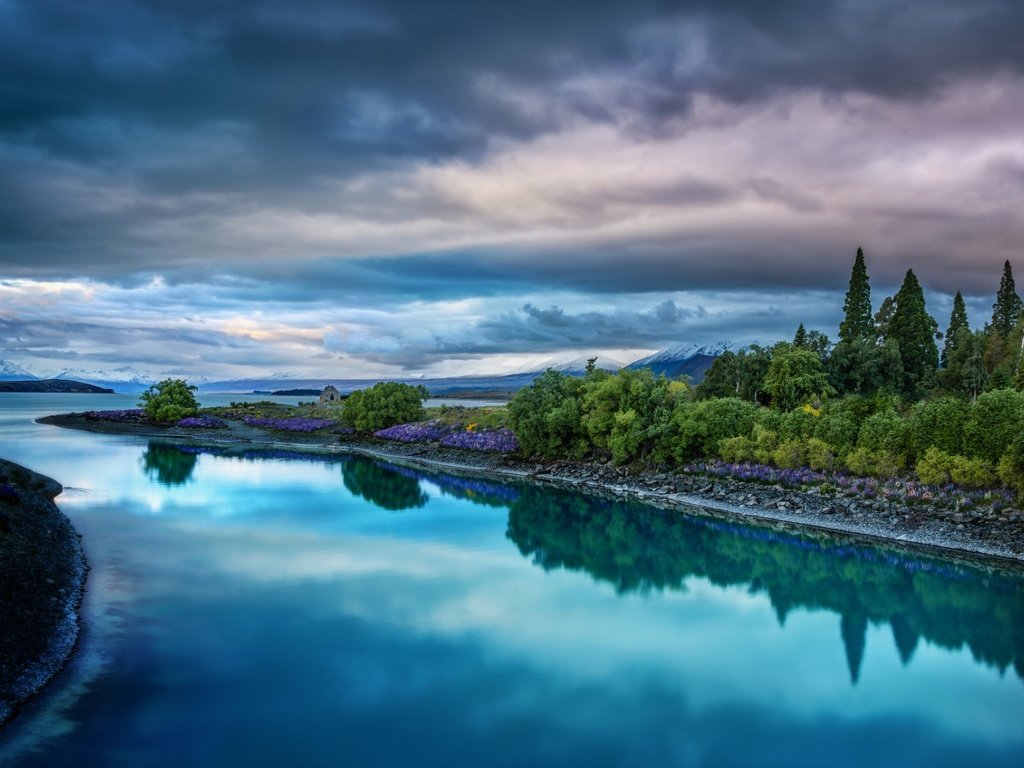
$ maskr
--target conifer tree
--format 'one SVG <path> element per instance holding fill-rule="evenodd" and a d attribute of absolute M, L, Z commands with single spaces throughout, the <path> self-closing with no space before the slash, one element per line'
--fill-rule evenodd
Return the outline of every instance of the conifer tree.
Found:
<path fill-rule="evenodd" d="M 803 324 L 801 321 L 794 337 L 793 346 L 801 348 L 807 346 L 807 334 Z"/>
<path fill-rule="evenodd" d="M 947 330 L 945 334 L 943 347 L 940 360 L 943 368 L 947 366 L 949 354 L 956 342 L 957 334 L 959 330 L 969 328 L 965 305 L 961 292 L 958 290 L 954 298 L 953 306 Z"/>
<path fill-rule="evenodd" d="M 937 323 L 926 311 L 924 295 L 919 283 L 912 270 L 908 270 L 902 285 L 895 298 L 895 309 L 888 324 L 886 341 L 892 339 L 898 343 L 903 370 L 902 391 L 909 395 L 918 395 L 927 386 L 937 367 L 938 361 L 938 352 L 935 342 Z"/>
<path fill-rule="evenodd" d="M 1009 336 L 1017 322 L 1021 317 L 1024 305 L 1016 292 L 1011 266 L 1008 259 L 1005 263 L 996 301 L 993 307 L 993 314 L 990 326 L 991 332 L 1005 339 Z"/>
<path fill-rule="evenodd" d="M 840 323 L 839 334 L 840 342 L 850 343 L 858 339 L 868 339 L 874 334 L 874 327 L 871 306 L 869 281 L 862 248 L 858 248 L 850 279 L 849 286 L 844 303 L 844 320 Z"/>

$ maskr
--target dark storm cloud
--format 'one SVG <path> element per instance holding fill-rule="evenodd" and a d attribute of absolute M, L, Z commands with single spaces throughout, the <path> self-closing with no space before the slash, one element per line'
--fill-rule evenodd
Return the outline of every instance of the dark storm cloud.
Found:
<path fill-rule="evenodd" d="M 282 203 L 305 212 L 327 211 L 339 201 L 323 193 L 327 180 L 352 177 L 368 170 L 457 159 L 477 161 L 497 139 L 531 139 L 578 117 L 615 124 L 627 134 L 656 135 L 681 130 L 696 92 L 741 101 L 769 98 L 783 89 L 810 88 L 836 94 L 863 92 L 916 100 L 957 76 L 1023 70 L 1024 6 L 1012 0 L 971 2 L 720 1 L 522 0 L 336 3 L 325 0 L 252 2 L 8 0 L 0 4 L 0 136 L 5 146 L 0 223 L 4 237 L 0 259 L 15 273 L 101 274 L 127 270 L 170 272 L 208 258 L 239 259 L 227 239 L 211 233 L 199 246 L 174 242 L 181 232 L 202 233 L 211 219 Z M 821 201 L 760 177 L 751 184 L 758 194 L 805 211 L 819 210 Z M 707 180 L 663 190 L 682 201 L 718 201 L 736 193 Z M 578 82 L 600 78 L 613 84 L 590 91 Z M 545 94 L 543 105 L 531 104 L 529 93 Z"/>

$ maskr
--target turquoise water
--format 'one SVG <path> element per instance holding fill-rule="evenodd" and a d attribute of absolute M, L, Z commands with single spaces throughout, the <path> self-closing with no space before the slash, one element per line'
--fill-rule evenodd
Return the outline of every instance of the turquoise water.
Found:
<path fill-rule="evenodd" d="M 535 487 L 449 477 L 352 458 L 312 460 L 267 453 L 223 455 L 137 439 L 72 432 L 31 422 L 41 413 L 131 405 L 113 397 L 0 395 L 0 455 L 55 477 L 67 487 L 59 502 L 83 535 L 92 568 L 81 649 L 68 671 L 0 735 L 0 764 L 24 766 L 215 766 L 472 765 L 975 766 L 1024 764 L 1024 580 L 944 560 L 633 505 L 615 504 Z"/>

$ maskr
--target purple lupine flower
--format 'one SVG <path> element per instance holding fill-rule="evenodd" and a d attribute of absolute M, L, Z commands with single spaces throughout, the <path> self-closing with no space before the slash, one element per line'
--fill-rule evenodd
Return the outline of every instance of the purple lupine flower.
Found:
<path fill-rule="evenodd" d="M 466 431 L 454 432 L 442 438 L 441 445 L 447 447 L 458 448 L 466 450 L 500 452 L 507 453 L 516 451 L 520 448 L 518 442 L 512 431 L 506 428 L 487 431 Z"/>
<path fill-rule="evenodd" d="M 438 442 L 452 431 L 453 427 L 437 420 L 432 421 L 417 422 L 395 425 L 375 432 L 374 436 L 384 439 L 408 443 L 425 443 Z"/>
<path fill-rule="evenodd" d="M 247 425 L 265 429 L 283 431 L 309 433 L 333 426 L 337 423 L 333 419 L 298 417 L 279 418 L 246 416 L 241 420 Z"/>
<path fill-rule="evenodd" d="M 200 415 L 198 416 L 191 416 L 180 419 L 176 424 L 177 427 L 200 429 L 224 429 L 228 427 L 227 423 L 220 419 L 210 416 Z"/>

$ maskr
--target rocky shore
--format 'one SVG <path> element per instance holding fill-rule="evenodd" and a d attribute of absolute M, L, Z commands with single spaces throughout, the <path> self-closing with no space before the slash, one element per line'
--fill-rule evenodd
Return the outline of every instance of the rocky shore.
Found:
<path fill-rule="evenodd" d="M 1016 508 L 964 509 L 917 499 L 873 498 L 819 485 L 793 488 L 665 468 L 618 467 L 605 463 L 558 461 L 538 462 L 505 455 L 473 452 L 436 446 L 332 435 L 272 433 L 234 423 L 227 429 L 203 434 L 176 427 L 128 425 L 90 420 L 74 413 L 40 419 L 42 423 L 92 431 L 160 437 L 179 442 L 282 449 L 329 453 L 348 452 L 461 472 L 526 479 L 634 499 L 665 507 L 698 507 L 720 514 L 763 520 L 794 528 L 810 528 L 894 542 L 907 546 L 943 551 L 984 561 L 997 560 L 1013 568 L 1024 566 L 1024 512 Z"/>
<path fill-rule="evenodd" d="M 79 537 L 70 522 L 55 505 L 54 500 L 63 490 L 58 482 L 0 458 L 0 725 L 11 717 L 19 705 L 38 691 L 65 665 L 75 648 L 79 631 L 78 609 L 81 603 L 87 569 Z"/>

